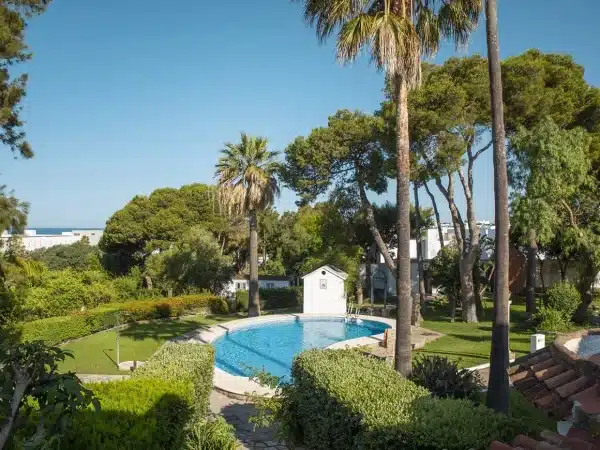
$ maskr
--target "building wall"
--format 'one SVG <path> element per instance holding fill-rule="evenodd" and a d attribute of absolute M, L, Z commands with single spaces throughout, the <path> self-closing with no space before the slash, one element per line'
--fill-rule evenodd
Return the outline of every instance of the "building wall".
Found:
<path fill-rule="evenodd" d="M 103 233 L 103 230 L 74 230 L 71 232 L 65 232 L 60 235 L 39 235 L 35 233 L 35 230 L 26 230 L 26 234 L 21 236 L 20 237 L 26 251 L 31 251 L 43 248 L 46 248 L 58 245 L 69 245 L 79 241 L 83 236 L 87 236 L 91 245 L 97 245 Z M 5 233 L 0 238 L 5 241 L 9 239 L 11 236 Z"/>
<path fill-rule="evenodd" d="M 233 296 L 238 290 L 248 290 L 249 286 L 249 281 L 246 279 L 234 279 L 229 283 L 225 286 L 225 292 Z M 285 288 L 291 285 L 289 280 L 259 280 L 259 288 L 265 288 L 263 289 L 274 288 Z"/>
<path fill-rule="evenodd" d="M 319 270 L 303 278 L 304 285 L 303 289 L 303 313 L 334 314 L 346 314 L 346 298 L 344 286 L 344 280 L 326 270 L 319 269 Z"/>

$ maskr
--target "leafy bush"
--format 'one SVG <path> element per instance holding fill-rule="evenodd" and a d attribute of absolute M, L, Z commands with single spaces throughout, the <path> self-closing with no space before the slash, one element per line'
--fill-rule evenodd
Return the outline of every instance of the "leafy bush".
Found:
<path fill-rule="evenodd" d="M 303 288 L 300 286 L 293 286 L 295 287 L 275 288 L 265 288 L 259 289 L 259 293 L 261 305 L 261 309 L 270 310 L 268 309 L 290 308 L 301 307 L 303 303 Z M 249 293 L 247 290 L 238 290 L 236 293 L 237 311 L 244 311 L 248 311 Z"/>
<path fill-rule="evenodd" d="M 459 251 L 456 245 L 447 245 L 439 251 L 435 258 L 431 261 L 430 268 L 432 275 L 433 283 L 439 287 L 442 293 L 446 295 L 451 303 L 459 299 L 460 293 L 460 288 Z"/>
<path fill-rule="evenodd" d="M 545 307 L 551 309 L 558 311 L 564 315 L 570 321 L 573 315 L 581 303 L 581 295 L 575 286 L 568 282 L 558 282 L 548 289 L 547 293 L 547 297 L 545 301 Z"/>
<path fill-rule="evenodd" d="M 194 401 L 196 410 L 203 415 L 207 411 L 210 392 L 212 390 L 213 380 L 214 350 L 212 346 L 192 343 L 185 343 L 167 342 L 141 367 L 134 372 L 134 378 L 142 378 L 155 377 L 163 380 L 184 381 L 192 383 L 194 390 Z"/>
<path fill-rule="evenodd" d="M 515 435 L 529 430 L 527 423 L 498 414 L 483 406 L 476 406 L 468 400 L 432 398 L 427 390 L 400 376 L 384 363 L 364 356 L 353 350 L 309 350 L 299 355 L 294 362 L 292 371 L 294 384 L 284 390 L 285 397 L 279 417 L 288 433 L 288 437 L 316 450 L 357 448 L 366 449 L 398 448 L 419 450 L 487 448 L 492 440 L 510 441 Z"/>
<path fill-rule="evenodd" d="M 59 437 L 68 427 L 74 415 L 90 406 L 97 410 L 99 406 L 93 392 L 83 387 L 74 373 L 58 373 L 58 364 L 71 354 L 56 347 L 51 347 L 39 341 L 7 347 L 0 352 L 0 410 L 0 448 L 3 448 L 11 435 L 14 448 L 38 448 L 41 443 L 49 446 L 55 444 Z"/>
<path fill-rule="evenodd" d="M 464 398 L 475 400 L 483 387 L 478 372 L 459 368 L 457 363 L 446 358 L 447 357 L 433 356 L 422 356 L 414 361 L 412 374 L 410 380 L 427 389 L 431 392 L 433 396 L 443 398 L 449 397 L 454 398 Z"/>
<path fill-rule="evenodd" d="M 143 450 L 180 449 L 185 439 L 185 427 L 193 415 L 194 400 L 192 387 L 189 382 L 184 381 L 147 378 L 114 382 L 89 384 L 85 386 L 94 391 L 101 403 L 101 412 L 86 411 L 76 416 L 71 427 L 63 438 L 62 447 L 75 450 L 116 450 L 120 449 Z"/>
<path fill-rule="evenodd" d="M 218 416 L 211 420 L 201 420 L 194 424 L 190 429 L 187 434 L 185 442 L 185 450 L 237 450 L 237 441 L 234 434 L 234 427 L 229 425 L 222 417 Z"/>
<path fill-rule="evenodd" d="M 573 284 L 566 282 L 557 282 L 547 292 L 547 296 L 544 302 L 544 306 L 540 309 L 535 318 L 538 325 L 538 329 L 557 332 L 564 331 L 568 331 L 574 314 L 581 302 L 581 296 L 578 290 Z"/>
<path fill-rule="evenodd" d="M 114 327 L 117 321 L 117 313 L 120 313 L 120 323 L 180 316 L 204 310 L 214 313 L 224 313 L 228 312 L 226 300 L 210 295 L 199 295 L 133 302 L 111 304 L 98 308 L 61 317 L 55 317 L 17 324 L 14 331 L 22 341 L 42 340 L 51 345 L 86 336 L 93 333 Z"/>
<path fill-rule="evenodd" d="M 568 331 L 570 327 L 570 320 L 565 315 L 565 314 L 555 309 L 543 307 L 536 313 L 535 318 L 537 325 L 537 329 L 545 331 L 560 332 Z"/>

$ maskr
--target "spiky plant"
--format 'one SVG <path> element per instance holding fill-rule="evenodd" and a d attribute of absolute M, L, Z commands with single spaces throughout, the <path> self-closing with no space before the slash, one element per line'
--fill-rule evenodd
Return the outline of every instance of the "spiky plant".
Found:
<path fill-rule="evenodd" d="M 250 301 L 249 316 L 260 316 L 260 306 L 258 284 L 258 259 L 257 212 L 271 206 L 280 192 L 276 176 L 278 165 L 276 158 L 278 153 L 268 150 L 268 142 L 266 138 L 249 136 L 245 133 L 241 133 L 240 143 L 226 143 L 221 152 L 221 156 L 216 165 L 216 172 L 219 200 L 229 213 L 247 214 L 249 218 L 250 273 L 249 297 Z"/>
<path fill-rule="evenodd" d="M 398 246 L 396 279 L 398 296 L 395 369 L 407 376 L 411 370 L 410 316 L 412 307 L 410 271 L 410 220 L 409 216 L 410 194 L 409 130 L 408 125 L 408 90 L 418 86 L 421 80 L 421 59 L 437 52 L 442 39 L 451 39 L 459 46 L 464 45 L 477 23 L 482 7 L 482 0 L 296 0 L 303 4 L 305 20 L 316 29 L 318 37 L 322 42 L 337 32 L 337 58 L 345 63 L 355 60 L 362 50 L 367 50 L 377 68 L 385 71 L 387 76 L 394 81 L 394 99 L 397 106 L 396 119 L 396 166 L 398 217 L 397 222 Z"/>

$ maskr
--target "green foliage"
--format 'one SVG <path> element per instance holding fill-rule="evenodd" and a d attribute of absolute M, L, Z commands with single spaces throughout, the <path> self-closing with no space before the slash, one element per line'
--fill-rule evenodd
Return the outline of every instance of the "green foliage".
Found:
<path fill-rule="evenodd" d="M 440 287 L 443 293 L 451 299 L 458 300 L 460 293 L 459 249 L 454 245 L 447 245 L 441 249 L 431 262 L 430 266 L 433 282 Z"/>
<path fill-rule="evenodd" d="M 303 287 L 299 286 L 295 286 L 293 287 L 275 288 L 265 289 L 261 288 L 259 292 L 261 303 L 261 309 L 270 310 L 284 308 L 295 308 L 303 306 Z M 238 290 L 236 293 L 236 298 L 237 310 L 245 312 L 248 308 L 249 295 L 247 290 Z"/>
<path fill-rule="evenodd" d="M 40 444 L 53 445 L 69 427 L 72 417 L 80 411 L 90 406 L 98 411 L 99 405 L 93 393 L 81 385 L 74 373 L 62 374 L 58 372 L 58 363 L 71 355 L 56 347 L 52 347 L 40 341 L 16 345 L 7 346 L 0 351 L 0 448 L 4 447 L 9 436 L 14 433 L 19 425 L 23 423 L 19 418 L 30 419 L 29 426 L 18 432 L 15 440 L 21 444 L 15 448 L 37 448 Z"/>
<path fill-rule="evenodd" d="M 147 268 L 146 273 L 151 276 L 156 287 L 161 287 L 165 290 L 171 287 L 176 294 L 188 292 L 207 290 L 217 293 L 221 292 L 226 284 L 230 282 L 233 272 L 232 260 L 227 256 L 222 255 L 220 247 L 213 235 L 201 227 L 192 227 L 170 248 L 162 253 L 151 255 Z"/>
<path fill-rule="evenodd" d="M 201 415 L 205 414 L 208 408 L 209 396 L 212 389 L 213 382 L 214 350 L 212 346 L 193 343 L 185 343 L 167 342 L 140 368 L 134 372 L 134 379 L 147 378 L 156 378 L 173 382 L 184 381 L 192 384 L 194 392 L 194 410 Z"/>
<path fill-rule="evenodd" d="M 116 301 L 119 297 L 117 292 L 111 284 L 107 282 L 105 273 L 93 271 L 79 271 L 72 269 L 65 269 L 60 271 L 49 271 L 45 273 L 39 285 L 34 287 L 29 290 L 24 306 L 25 318 L 29 320 L 62 315 L 86 308 L 93 308 L 99 305 Z"/>
<path fill-rule="evenodd" d="M 283 263 L 281 259 L 269 259 L 259 267 L 259 275 L 273 275 L 284 276 L 286 271 Z"/>
<path fill-rule="evenodd" d="M 216 212 L 216 193 L 213 187 L 201 184 L 184 185 L 180 189 L 164 188 L 155 190 L 148 196 L 136 196 L 123 208 L 112 215 L 107 222 L 99 247 L 105 253 L 103 261 L 107 269 L 116 274 L 127 274 L 133 266 L 141 266 L 146 258 L 155 250 L 166 250 L 182 236 L 193 225 L 203 225 L 207 229 L 212 229 L 212 225 L 222 221 Z"/>
<path fill-rule="evenodd" d="M 338 449 L 359 448 L 363 449 L 402 448 L 419 450 L 446 449 L 487 449 L 492 440 L 510 441 L 517 434 L 530 431 L 530 426 L 523 420 L 513 419 L 495 412 L 483 406 L 476 406 L 468 400 L 431 398 L 428 391 L 403 378 L 384 363 L 365 356 L 355 351 L 310 350 L 298 356 L 293 365 L 294 386 L 287 391 L 281 416 L 287 421 L 284 425 L 295 432 L 295 438 L 303 441 L 307 447 L 315 449 Z"/>
<path fill-rule="evenodd" d="M 236 450 L 238 447 L 234 432 L 234 427 L 226 422 L 222 417 L 218 416 L 213 419 L 199 421 L 192 426 L 187 434 L 184 449 L 187 450 Z"/>
<path fill-rule="evenodd" d="M 76 450 L 116 450 L 120 449 L 145 450 L 179 449 L 183 444 L 185 436 L 184 430 L 193 413 L 194 401 L 192 388 L 189 382 L 178 380 L 166 380 L 147 378 L 103 383 L 87 384 L 88 388 L 93 390 L 99 398 L 102 408 L 101 412 L 86 411 L 78 414 L 63 440 L 64 448 Z"/>
<path fill-rule="evenodd" d="M 433 356 L 422 356 L 413 361 L 413 370 L 409 380 L 429 390 L 433 396 L 443 398 L 447 397 L 460 399 L 464 398 L 472 400 L 476 400 L 483 386 L 478 372 L 459 368 L 457 363 L 445 357 L 435 355 Z"/>
<path fill-rule="evenodd" d="M 29 255 L 32 259 L 42 262 L 51 270 L 61 270 L 69 268 L 77 270 L 82 270 L 95 269 L 98 267 L 99 255 L 99 251 L 97 247 L 89 244 L 89 240 L 81 240 L 69 245 L 57 245 L 47 248 L 43 248 L 32 251 Z"/>
<path fill-rule="evenodd" d="M 556 332 L 567 331 L 571 326 L 573 315 L 581 303 L 581 294 L 575 286 L 568 282 L 557 282 L 548 290 L 547 295 L 544 301 L 544 305 L 536 315 L 537 328 L 546 331 L 552 331 Z"/>
<path fill-rule="evenodd" d="M 139 301 L 106 305 L 102 307 L 61 317 L 54 317 L 17 324 L 13 331 L 21 341 L 27 341 L 42 340 L 49 344 L 56 344 L 78 338 L 113 327 L 117 324 L 117 313 L 120 314 L 120 323 L 182 316 L 186 314 L 191 314 L 205 310 L 214 313 L 224 313 L 228 312 L 227 302 L 221 298 L 206 294 L 177 297 L 155 300 Z"/>

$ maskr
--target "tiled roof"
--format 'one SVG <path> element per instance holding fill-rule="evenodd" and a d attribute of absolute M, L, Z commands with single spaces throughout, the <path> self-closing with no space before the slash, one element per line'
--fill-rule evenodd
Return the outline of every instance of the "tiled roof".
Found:
<path fill-rule="evenodd" d="M 490 450 L 511 450 L 515 449 L 528 450 L 600 450 L 600 442 L 597 438 L 593 438 L 589 433 L 580 429 L 572 428 L 566 436 L 562 436 L 556 433 L 548 431 L 543 431 L 539 440 L 534 439 L 526 436 L 520 435 L 515 438 L 511 445 L 506 444 L 495 441 L 490 446 Z"/>
<path fill-rule="evenodd" d="M 553 347 L 549 346 L 539 351 L 518 359 L 509 368 L 510 379 L 514 386 L 519 391 L 536 406 L 546 411 L 557 419 L 562 419 L 570 415 L 574 400 L 580 401 L 582 410 L 589 415 L 597 414 L 600 409 L 600 398 L 599 381 L 597 377 L 580 369 L 575 362 L 566 357 Z"/>

